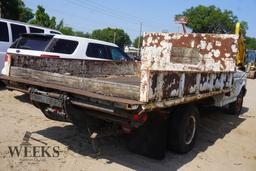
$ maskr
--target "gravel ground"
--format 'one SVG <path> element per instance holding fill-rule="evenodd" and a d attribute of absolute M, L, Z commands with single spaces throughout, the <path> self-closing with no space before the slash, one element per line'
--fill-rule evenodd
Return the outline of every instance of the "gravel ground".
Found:
<path fill-rule="evenodd" d="M 178 155 L 168 151 L 165 159 L 160 161 L 153 160 L 130 152 L 125 148 L 125 141 L 122 137 L 112 136 L 103 138 L 98 141 L 101 150 L 101 155 L 96 158 L 92 149 L 92 145 L 88 142 L 85 133 L 80 133 L 70 124 L 48 120 L 40 111 L 27 102 L 26 96 L 21 93 L 14 91 L 0 90 L 0 119 L 1 123 L 0 128 L 0 170 L 39 170 L 43 171 L 50 170 L 122 170 L 240 170 L 256 170 L 256 80 L 248 80 L 248 91 L 244 101 L 243 113 L 239 118 L 226 114 L 220 109 L 209 110 L 202 116 L 201 121 L 199 138 L 195 147 L 190 153 L 183 155 Z M 35 157 L 13 156 L 12 158 L 8 147 L 20 146 L 26 131 L 32 132 L 32 137 L 43 142 L 40 142 L 32 139 L 28 142 L 35 146 L 45 146 L 45 142 L 49 147 L 57 146 L 60 152 L 58 157 Z"/>

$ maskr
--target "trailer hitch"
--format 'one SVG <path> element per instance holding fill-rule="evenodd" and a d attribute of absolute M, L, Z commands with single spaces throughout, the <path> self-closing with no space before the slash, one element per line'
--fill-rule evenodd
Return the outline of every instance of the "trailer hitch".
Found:
<path fill-rule="evenodd" d="M 29 88 L 29 96 L 31 101 L 35 106 L 41 110 L 46 117 L 52 120 L 60 121 L 65 122 L 70 122 L 70 118 L 67 113 L 66 106 L 67 100 L 69 100 L 69 97 L 67 96 L 68 95 L 49 92 L 42 91 L 35 88 Z"/>

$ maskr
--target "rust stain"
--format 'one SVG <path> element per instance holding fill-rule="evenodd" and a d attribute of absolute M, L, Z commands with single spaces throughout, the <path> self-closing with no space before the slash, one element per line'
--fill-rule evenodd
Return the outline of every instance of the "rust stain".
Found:
<path fill-rule="evenodd" d="M 235 71 L 235 60 L 237 52 L 237 41 L 238 37 L 236 35 L 206 34 L 198 34 L 164 33 L 148 33 L 144 35 L 143 47 L 142 55 L 143 67 L 149 67 L 153 69 L 166 69 L 167 65 L 171 70 L 182 70 L 188 69 L 206 71 Z M 192 53 L 184 53 L 185 55 L 177 55 L 177 49 L 175 53 L 175 49 L 179 48 L 181 50 L 190 52 Z M 186 61 L 181 63 L 184 65 L 179 65 L 180 61 Z M 194 62 L 194 58 L 199 61 L 196 63 Z M 187 60 L 181 59 L 187 57 Z M 191 55 L 186 57 L 186 55 Z"/>
<path fill-rule="evenodd" d="M 208 73 L 201 73 L 200 86 L 199 91 L 200 89 L 200 93 L 204 93 L 209 92 L 210 84 L 210 74 Z"/>
<path fill-rule="evenodd" d="M 162 89 L 163 93 L 162 99 L 167 99 L 171 97 L 177 97 L 179 94 L 179 85 L 180 77 L 179 73 L 174 73 L 170 72 L 172 73 L 168 73 L 164 75 L 163 80 L 163 85 Z"/>
<path fill-rule="evenodd" d="M 195 94 L 196 90 L 196 85 L 197 87 L 196 82 L 196 77 L 197 73 L 187 73 L 185 76 L 185 82 L 184 89 L 184 93 L 185 97 L 187 95 Z"/>

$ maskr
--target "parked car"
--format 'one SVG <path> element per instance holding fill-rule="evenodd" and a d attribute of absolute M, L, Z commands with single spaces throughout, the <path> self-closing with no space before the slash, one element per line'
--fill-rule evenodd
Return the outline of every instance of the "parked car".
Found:
<path fill-rule="evenodd" d="M 60 34 L 62 33 L 58 31 L 53 29 L 46 28 L 39 26 L 29 24 L 17 21 L 0 18 L 0 69 L 1 71 L 4 65 L 4 57 L 6 53 L 7 50 L 14 41 L 19 38 L 20 35 L 24 33 L 36 33 L 55 34 Z"/>
<path fill-rule="evenodd" d="M 15 42 L 14 42 L 8 50 L 8 54 L 15 54 L 28 55 L 42 57 L 66 58 L 75 59 L 100 60 L 109 60 L 120 61 L 131 60 L 131 58 L 126 54 L 115 44 L 98 40 L 73 36 L 62 35 L 42 34 L 24 34 Z"/>

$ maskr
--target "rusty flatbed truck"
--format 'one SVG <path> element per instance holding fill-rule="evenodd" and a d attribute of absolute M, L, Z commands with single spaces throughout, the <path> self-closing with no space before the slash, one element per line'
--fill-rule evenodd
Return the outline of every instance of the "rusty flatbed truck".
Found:
<path fill-rule="evenodd" d="M 128 145 L 129 149 L 140 154 L 159 159 L 163 158 L 167 149 L 180 153 L 190 152 L 195 142 L 198 128 L 199 117 L 198 106 L 205 103 L 217 106 L 229 105 L 231 113 L 237 114 L 241 111 L 243 99 L 246 91 L 246 75 L 236 67 L 236 58 L 238 51 L 238 42 L 239 36 L 235 35 L 163 33 L 145 33 L 143 43 L 142 58 L 140 62 L 93 61 L 87 60 L 52 58 L 45 58 L 12 54 L 7 54 L 5 66 L 7 75 L 1 75 L 0 78 L 5 81 L 8 89 L 28 93 L 33 104 L 42 110 L 46 117 L 56 120 L 70 122 L 79 127 L 87 124 L 91 117 L 117 124 L 121 129 L 130 134 Z"/>

